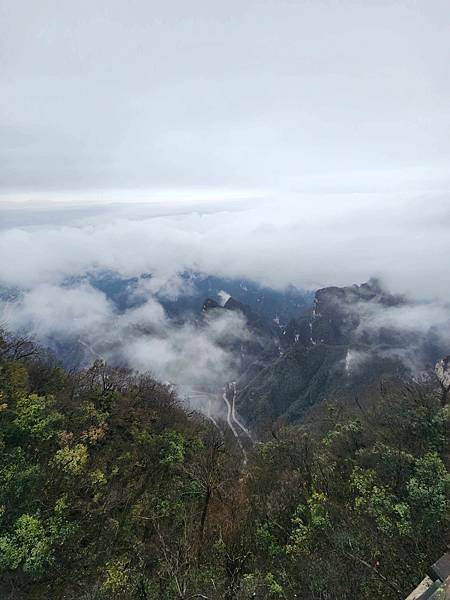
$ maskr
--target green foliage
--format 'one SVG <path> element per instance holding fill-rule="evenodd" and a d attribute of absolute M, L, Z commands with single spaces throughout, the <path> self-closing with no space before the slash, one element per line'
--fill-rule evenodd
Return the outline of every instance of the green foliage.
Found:
<path fill-rule="evenodd" d="M 130 563 L 129 559 L 125 557 L 126 558 L 118 558 L 107 563 L 105 570 L 105 578 L 102 589 L 113 594 L 124 594 L 129 593 L 132 585 L 130 578 L 130 572 L 129 567 Z"/>
<path fill-rule="evenodd" d="M 269 572 L 269 573 L 266 574 L 265 580 L 268 590 L 269 594 L 276 597 L 280 597 L 283 596 L 283 589 L 281 585 L 277 582 L 273 574 Z"/>
<path fill-rule="evenodd" d="M 16 405 L 16 417 L 13 422 L 18 431 L 22 434 L 36 440 L 43 441 L 47 441 L 56 435 L 56 428 L 63 416 L 54 409 L 55 401 L 52 396 L 46 397 L 31 394 L 31 395 L 19 398 Z"/>
<path fill-rule="evenodd" d="M 67 521 L 67 499 L 63 497 L 57 500 L 52 513 L 45 522 L 39 515 L 23 514 L 15 520 L 12 531 L 0 536 L 0 570 L 22 568 L 24 573 L 31 575 L 41 575 L 54 560 L 54 552 L 55 546 L 62 544 L 77 530 L 76 524 Z"/>
<path fill-rule="evenodd" d="M 284 548 L 278 543 L 276 538 L 272 530 L 273 528 L 270 523 L 267 522 L 257 525 L 256 530 L 256 542 L 259 548 L 260 548 L 271 557 L 276 557 L 282 555 L 284 552 Z"/>
<path fill-rule="evenodd" d="M 293 554 L 312 553 L 316 543 L 328 528 L 332 526 L 327 505 L 328 500 L 326 496 L 323 492 L 313 492 L 307 500 L 307 503 L 298 505 L 292 519 L 293 529 L 286 549 L 288 553 Z"/>
<path fill-rule="evenodd" d="M 38 465 L 31 463 L 24 449 L 20 447 L 5 448 L 4 443 L 0 453 L 0 504 L 16 503 L 28 497 L 36 489 L 39 478 L 40 470 Z"/>
<path fill-rule="evenodd" d="M 426 386 L 395 388 L 382 398 L 376 396 L 361 410 L 352 410 L 329 397 L 327 415 L 318 414 L 313 425 L 279 427 L 249 453 L 249 464 L 244 468 L 232 437 L 223 436 L 201 417 L 184 412 L 171 391 L 148 376 L 140 376 L 99 362 L 87 371 L 71 374 L 35 355 L 28 360 L 0 360 L 0 596 L 13 600 L 183 600 L 200 594 L 214 600 L 278 600 L 298 597 L 304 600 L 396 599 L 395 588 L 410 590 L 443 549 L 450 535 L 449 414 Z M 296 373 L 295 387 L 282 380 L 282 373 L 272 373 L 272 387 L 264 393 L 269 406 L 281 390 L 292 396 L 302 387 L 297 407 L 300 413 L 313 398 L 314 385 L 303 389 L 303 373 Z M 327 377 L 327 352 L 312 350 L 318 380 Z M 300 353 L 282 360 L 286 373 L 306 358 Z"/>
<path fill-rule="evenodd" d="M 375 519 L 377 526 L 382 532 L 392 536 L 397 535 L 408 535 L 411 531 L 410 506 L 404 502 L 400 502 L 392 492 L 387 487 L 378 483 L 376 473 L 372 470 L 355 467 L 351 475 L 351 484 L 357 494 L 355 498 L 355 505 L 356 509 Z"/>
<path fill-rule="evenodd" d="M 323 440 L 323 444 L 330 447 L 335 446 L 339 443 L 344 444 L 352 443 L 359 446 L 360 440 L 363 432 L 361 421 L 353 419 L 345 423 L 338 423 L 336 427 L 327 433 Z"/>
<path fill-rule="evenodd" d="M 186 448 L 185 439 L 181 433 L 174 431 L 169 431 L 164 433 L 161 437 L 162 446 L 160 452 L 160 463 L 167 466 L 179 464 L 183 462 L 185 456 Z"/>
<path fill-rule="evenodd" d="M 81 475 L 85 471 L 89 457 L 87 448 L 83 443 L 79 443 L 72 447 L 66 446 L 58 450 L 55 455 L 54 460 L 55 465 L 67 474 L 75 476 Z M 98 474 L 95 471 L 95 476 Z"/>
<path fill-rule="evenodd" d="M 13 401 L 22 396 L 27 394 L 29 387 L 29 381 L 28 370 L 21 362 L 17 361 L 12 362 L 8 361 L 0 365 L 0 389 L 6 397 L 11 399 Z"/>
<path fill-rule="evenodd" d="M 443 521 L 449 517 L 449 500 L 450 476 L 441 458 L 434 452 L 430 452 L 421 457 L 417 458 L 414 464 L 413 476 L 409 480 L 407 484 L 408 497 L 411 504 L 418 517 L 426 528 L 433 529 Z"/>
<path fill-rule="evenodd" d="M 24 514 L 15 521 L 13 533 L 0 536 L 0 569 L 17 569 L 20 565 L 25 573 L 32 575 L 38 575 L 42 573 L 47 566 L 53 559 L 52 550 L 43 525 L 40 519 L 35 516 Z"/>

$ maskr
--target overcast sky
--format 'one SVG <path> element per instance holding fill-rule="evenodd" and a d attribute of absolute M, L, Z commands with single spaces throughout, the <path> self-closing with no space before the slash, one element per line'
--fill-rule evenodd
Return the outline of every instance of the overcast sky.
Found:
<path fill-rule="evenodd" d="M 395 290 L 443 300 L 450 295 L 448 276 L 450 245 L 450 6 L 449 0 L 298 1 L 272 0 L 185 1 L 111 0 L 0 0 L 1 54 L 0 103 L 0 283 L 24 287 L 59 284 L 65 277 L 97 268 L 111 269 L 130 276 L 149 271 L 165 279 L 184 269 L 255 279 L 280 288 L 290 283 L 309 288 L 360 282 L 379 275 Z"/>
<path fill-rule="evenodd" d="M 0 324 L 36 337 L 45 344 L 56 335 L 78 337 L 88 349 L 115 349 L 134 367 L 153 370 L 161 379 L 175 381 L 186 390 L 196 388 L 208 372 L 213 386 L 230 379 L 235 365 L 219 343 L 224 331 L 238 338 L 246 333 L 242 322 L 228 316 L 217 332 L 211 325 L 200 330 L 188 323 L 174 327 L 154 294 L 165 287 L 187 293 L 176 274 L 188 269 L 229 277 L 248 278 L 280 289 L 291 283 L 307 289 L 364 282 L 376 275 L 391 290 L 428 302 L 405 314 L 368 314 L 369 323 L 416 331 L 418 336 L 433 327 L 448 339 L 450 223 L 450 1 L 443 0 L 0 0 Z M 126 277 L 152 273 L 144 307 L 118 315 L 107 296 L 82 279 L 87 272 L 112 270 Z M 143 338 L 137 325 L 149 327 L 153 334 Z"/>
<path fill-rule="evenodd" d="M 0 192 L 12 199 L 49 192 L 86 194 L 95 190 L 223 188 L 229 190 L 351 191 L 448 189 L 450 148 L 450 6 L 449 0 L 313 0 L 164 0 L 0 0 Z"/>

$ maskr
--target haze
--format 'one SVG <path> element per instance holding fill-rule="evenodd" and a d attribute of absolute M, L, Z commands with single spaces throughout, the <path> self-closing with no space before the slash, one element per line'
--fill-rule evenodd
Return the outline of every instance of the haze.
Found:
<path fill-rule="evenodd" d="M 42 196 L 42 192 L 82 192 L 165 188 L 268 189 L 298 191 L 446 190 L 448 186 L 450 106 L 450 6 L 446 0 L 412 1 L 235 1 L 100 1 L 0 0 L 1 43 L 0 126 L 1 190 L 9 199 Z"/>
<path fill-rule="evenodd" d="M 22 301 L 20 323 L 26 322 L 28 307 L 37 323 L 42 319 L 40 299 L 48 293 L 55 299 L 65 280 L 98 270 L 110 270 L 127 277 L 152 272 L 155 291 L 186 269 L 228 277 L 243 277 L 281 289 L 290 284 L 309 289 L 362 282 L 376 275 L 393 291 L 443 304 L 448 301 L 450 150 L 450 5 L 447 1 L 319 2 L 297 1 L 196 2 L 93 1 L 68 2 L 1 0 L 0 162 L 0 285 L 26 290 L 31 301 Z"/>

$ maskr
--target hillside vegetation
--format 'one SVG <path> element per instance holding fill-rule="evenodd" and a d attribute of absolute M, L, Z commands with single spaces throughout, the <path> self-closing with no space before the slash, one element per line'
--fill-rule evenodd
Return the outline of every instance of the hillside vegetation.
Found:
<path fill-rule="evenodd" d="M 214 600 L 274 599 L 337 600 L 404 598 L 444 549 L 449 537 L 449 412 L 432 384 L 387 382 L 375 388 L 370 403 L 345 405 L 336 400 L 328 402 L 313 430 L 305 426 L 279 427 L 257 444 L 245 468 L 235 444 L 199 414 L 185 412 L 172 390 L 147 376 L 97 363 L 83 372 L 67 372 L 47 353 L 29 342 L 1 332 L 0 341 L 0 597 L 9 600 L 184 600 L 199 598 Z"/>

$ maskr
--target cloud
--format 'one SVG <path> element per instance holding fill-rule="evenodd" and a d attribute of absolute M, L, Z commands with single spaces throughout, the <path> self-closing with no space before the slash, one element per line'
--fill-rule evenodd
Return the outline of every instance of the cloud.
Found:
<path fill-rule="evenodd" d="M 450 340 L 450 305 L 436 302 L 428 302 L 411 305 L 385 306 L 378 303 L 368 302 L 370 303 L 360 303 L 357 309 L 361 321 L 358 328 L 360 333 L 367 331 L 372 332 L 382 329 L 386 329 L 392 331 L 398 330 L 407 334 L 413 334 L 422 335 L 427 333 L 434 328 L 441 336 Z"/>
<path fill-rule="evenodd" d="M 406 363 L 420 362 L 424 342 L 444 349 L 450 336 L 448 325 L 450 282 L 447 276 L 449 248 L 450 204 L 446 195 L 314 194 L 260 199 L 252 201 L 199 205 L 167 203 L 164 214 L 153 204 L 105 205 L 99 213 L 85 212 L 74 216 L 67 207 L 52 210 L 59 214 L 57 223 L 47 222 L 38 226 L 14 226 L 0 231 L 0 286 L 20 288 L 18 302 L 3 302 L 1 319 L 14 330 L 24 329 L 44 341 L 64 335 L 82 341 L 90 361 L 95 354 L 140 369 L 150 369 L 161 379 L 177 383 L 184 394 L 201 385 L 212 389 L 235 377 L 237 366 L 232 344 L 248 340 L 245 324 L 229 312 L 210 322 L 207 318 L 201 327 L 189 318 L 184 325 L 172 323 L 157 298 L 173 299 L 192 293 L 192 283 L 179 275 L 187 269 L 220 276 L 252 279 L 269 287 L 283 288 L 289 284 L 311 289 L 332 285 L 342 286 L 368 280 L 372 276 L 380 277 L 388 291 L 404 294 L 411 301 L 407 306 L 389 307 L 368 303 L 358 307 L 361 323 L 354 343 L 367 331 L 381 339 L 389 331 L 392 346 Z M 106 271 L 139 278 L 132 292 L 141 305 L 119 314 L 105 296 L 87 283 L 86 274 Z M 352 368 L 363 358 L 354 356 Z"/>
<path fill-rule="evenodd" d="M 0 6 L 2 47 L 0 93 L 0 297 L 19 293 L 17 303 L 3 302 L 2 317 L 14 329 L 26 329 L 45 341 L 63 335 L 82 340 L 87 346 L 114 359 L 114 346 L 132 366 L 154 369 L 158 376 L 192 388 L 202 376 L 217 381 L 235 369 L 226 337 L 245 338 L 245 326 L 228 313 L 213 322 L 174 327 L 155 296 L 171 299 L 192 293 L 188 282 L 178 275 L 187 269 L 227 277 L 248 278 L 277 289 L 292 284 L 308 289 L 366 281 L 372 276 L 380 277 L 389 289 L 426 303 L 410 312 L 394 311 L 367 314 L 366 327 L 395 328 L 422 337 L 430 327 L 445 332 L 445 303 L 450 294 L 448 271 L 450 212 L 449 184 L 450 124 L 448 61 L 450 38 L 442 24 L 448 22 L 449 6 L 445 0 L 430 0 L 426 7 L 404 2 L 332 3 L 259 0 L 214 2 L 204 0 L 156 2 L 133 0 L 131 7 L 117 0 L 81 0 L 77 4 L 18 0 Z M 87 273 L 113 271 L 127 278 L 151 273 L 152 278 L 140 278 L 134 293 L 142 305 L 119 315 L 105 296 L 82 279 Z"/>
<path fill-rule="evenodd" d="M 245 320 L 239 314 L 226 311 L 208 320 L 201 327 L 191 322 L 175 326 L 168 325 L 157 335 L 125 335 L 124 348 L 120 350 L 130 364 L 140 370 L 151 370 L 158 378 L 178 384 L 180 391 L 188 394 L 193 391 L 209 391 L 215 394 L 225 383 L 235 377 L 238 371 L 239 361 L 229 347 L 234 342 L 248 340 L 250 335 L 246 327 Z"/>
<path fill-rule="evenodd" d="M 366 364 L 373 358 L 373 353 L 369 351 L 365 351 L 357 350 L 353 348 L 348 348 L 346 356 L 344 362 L 345 371 L 347 375 L 353 375 L 356 373 Z"/>
<path fill-rule="evenodd" d="M 87 366 L 96 358 L 102 358 L 113 364 L 124 364 L 142 372 L 150 372 L 160 380 L 176 386 L 181 396 L 191 398 L 191 405 L 206 412 L 205 399 L 209 393 L 212 403 L 210 409 L 216 413 L 221 411 L 221 402 L 215 398 L 224 384 L 237 376 L 239 365 L 239 357 L 233 350 L 233 345 L 250 340 L 251 336 L 243 316 L 232 311 L 219 311 L 204 315 L 202 319 L 189 320 L 182 324 L 173 322 L 167 316 L 161 304 L 152 296 L 148 296 L 145 303 L 119 314 L 104 294 L 83 281 L 71 286 L 62 286 L 42 284 L 22 293 L 16 301 L 2 303 L 1 319 L 11 330 L 23 332 L 52 348 L 56 340 L 59 347 L 78 345 L 78 350 L 84 354 L 84 362 Z"/>
<path fill-rule="evenodd" d="M 307 195 L 279 195 L 242 203 L 220 204 L 214 211 L 214 203 L 204 210 L 195 205 L 185 205 L 182 213 L 178 204 L 167 204 L 165 216 L 154 212 L 152 205 L 127 205 L 125 219 L 123 209 L 113 206 L 93 219 L 90 214 L 73 224 L 69 210 L 66 224 L 48 224 L 37 227 L 12 227 L 0 232 L 0 281 L 10 286 L 31 287 L 44 283 L 59 284 L 69 276 L 80 276 L 88 271 L 113 270 L 125 276 L 152 273 L 154 279 L 146 282 L 152 293 L 170 283 L 174 287 L 176 274 L 189 269 L 232 277 L 246 277 L 279 289 L 289 284 L 312 289 L 328 285 L 344 285 L 367 280 L 371 276 L 381 277 L 390 290 L 408 294 L 416 298 L 446 298 L 450 293 L 450 281 L 447 276 L 449 246 L 450 200 L 448 195 L 380 194 L 311 194 Z M 166 289 L 168 294 L 178 293 L 176 289 Z"/>
<path fill-rule="evenodd" d="M 51 0 L 4 0 L 0 6 L 2 50 L 0 61 L 0 161 L 2 165 L 2 190 L 29 191 L 164 186 L 269 186 L 301 180 L 301 185 L 327 185 L 324 176 L 333 171 L 372 172 L 371 181 L 387 190 L 402 174 L 414 171 L 412 179 L 422 187 L 422 172 L 432 168 L 446 174 L 450 149 L 448 131 L 450 120 L 448 62 L 450 43 L 446 28 L 450 11 L 447 0 L 428 0 L 425 6 L 416 2 L 293 2 L 289 0 L 230 0 L 225 4 L 208 0 L 132 1 L 131 8 L 118 0 L 82 0 L 58 4 Z M 436 184 L 434 176 L 425 175 L 426 189 Z M 367 176 L 361 184 L 367 189 Z"/>
<path fill-rule="evenodd" d="M 364 350 L 360 351 L 353 349 L 347 355 L 346 370 L 357 368 L 371 356 L 400 360 L 414 375 L 421 375 L 441 357 L 448 354 L 450 350 L 450 303 L 442 301 L 424 302 L 408 302 L 390 306 L 374 300 L 354 304 L 349 307 L 341 306 L 342 310 L 350 310 L 353 316 L 357 315 L 359 323 L 352 337 L 352 343 L 358 346 L 370 344 L 370 350 Z"/>
<path fill-rule="evenodd" d="M 40 284 L 22 295 L 17 301 L 3 304 L 2 318 L 11 329 L 24 332 L 41 340 L 45 340 L 55 336 L 66 337 L 77 336 L 90 337 L 92 331 L 97 331 L 111 323 L 113 315 L 113 307 L 104 294 L 86 284 L 82 284 L 77 287 L 62 287 L 50 284 Z"/>

